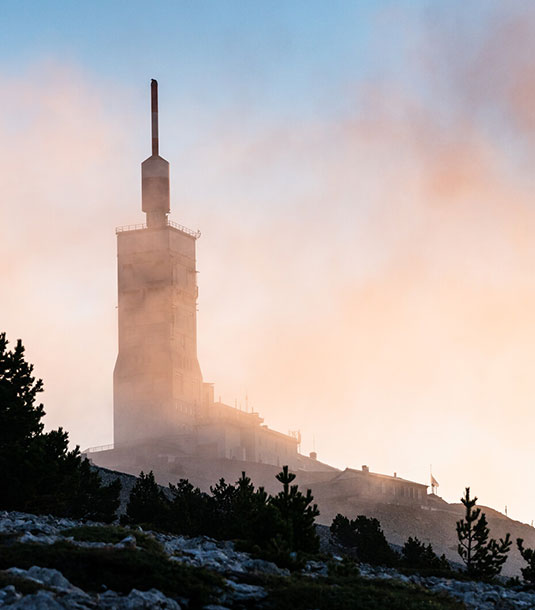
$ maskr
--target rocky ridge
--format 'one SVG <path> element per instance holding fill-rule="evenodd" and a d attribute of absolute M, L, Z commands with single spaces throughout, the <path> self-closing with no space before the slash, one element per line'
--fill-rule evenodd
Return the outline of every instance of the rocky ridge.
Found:
<path fill-rule="evenodd" d="M 128 609 L 157 608 L 175 610 L 188 607 L 188 600 L 168 597 L 156 589 L 144 591 L 133 588 L 127 595 L 104 589 L 98 593 L 86 592 L 74 585 L 58 570 L 34 565 L 27 569 L 13 566 L 0 573 L 5 580 L 13 577 L 14 583 L 0 589 L 0 607 L 48 610 L 72 608 L 81 610 L 99 608 L 124 610 Z M 224 577 L 224 586 L 219 593 L 217 605 L 205 605 L 203 610 L 221 610 L 243 607 L 254 607 L 267 597 L 268 593 L 264 587 L 250 582 L 255 575 L 265 575 L 284 578 L 289 577 L 289 571 L 268 561 L 254 558 L 250 554 L 238 551 L 231 541 L 218 541 L 202 536 L 194 538 L 150 532 L 150 536 L 162 546 L 169 560 L 194 567 L 203 567 Z M 416 574 L 406 575 L 392 569 L 360 564 L 360 576 L 367 579 L 398 581 L 419 586 L 434 592 L 448 595 L 462 602 L 471 610 L 515 610 L 535 608 L 535 593 L 504 586 L 434 577 L 424 577 Z M 99 525 L 67 519 L 13 512 L 0 512 L 0 536 L 10 544 L 25 543 L 49 545 L 66 540 L 79 547 L 94 548 L 137 549 L 137 540 L 132 534 L 115 543 L 75 540 L 62 534 L 73 527 Z M 325 561 L 308 561 L 301 571 L 303 578 L 319 579 L 328 575 L 330 565 Z M 320 535 L 324 549 L 330 544 L 327 528 L 321 528 Z M 16 585 L 21 582 L 33 585 L 34 591 L 23 594 Z M 333 563 L 342 562 L 342 558 L 334 554 Z"/>

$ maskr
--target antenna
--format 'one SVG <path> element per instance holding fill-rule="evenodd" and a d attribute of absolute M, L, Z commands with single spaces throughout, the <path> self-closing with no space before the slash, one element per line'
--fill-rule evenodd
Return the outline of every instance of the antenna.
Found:
<path fill-rule="evenodd" d="M 151 81 L 151 107 L 152 129 L 152 156 L 159 156 L 159 146 L 158 123 L 158 85 L 157 80 L 153 79 Z"/>
<path fill-rule="evenodd" d="M 159 155 L 158 112 L 158 82 L 152 78 L 151 83 L 151 121 L 152 155 L 143 161 L 142 166 L 142 210 L 147 214 L 147 228 L 161 228 L 167 226 L 167 215 L 170 211 L 169 178 L 169 163 Z"/>

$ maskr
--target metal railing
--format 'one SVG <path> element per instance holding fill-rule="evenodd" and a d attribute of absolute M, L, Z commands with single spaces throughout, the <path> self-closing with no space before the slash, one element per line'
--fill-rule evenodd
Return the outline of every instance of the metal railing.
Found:
<path fill-rule="evenodd" d="M 174 228 L 197 239 L 201 236 L 200 230 L 194 231 L 184 226 L 174 222 L 170 220 L 167 220 L 166 225 Z M 139 230 L 148 229 L 147 224 L 143 223 L 143 224 L 126 225 L 124 226 L 116 227 L 116 233 Z"/>
<path fill-rule="evenodd" d="M 114 443 L 100 446 L 92 447 L 85 449 L 85 450 L 81 452 L 85 454 L 91 453 L 110 450 L 114 449 Z"/>
<path fill-rule="evenodd" d="M 187 234 L 192 236 L 196 239 L 198 239 L 201 235 L 201 234 L 200 230 L 194 231 L 184 226 L 169 220 L 168 219 L 167 224 L 167 225 L 177 229 Z"/>

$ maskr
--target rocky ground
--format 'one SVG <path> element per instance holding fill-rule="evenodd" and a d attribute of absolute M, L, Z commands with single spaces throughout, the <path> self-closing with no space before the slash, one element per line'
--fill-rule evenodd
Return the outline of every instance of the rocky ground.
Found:
<path fill-rule="evenodd" d="M 118 609 L 156 608 L 176 610 L 190 608 L 209 610 L 292 607 L 291 602 L 270 606 L 270 594 L 283 596 L 287 585 L 289 600 L 295 584 L 306 589 L 318 591 L 318 603 L 309 608 L 330 608 L 323 602 L 325 591 L 319 585 L 338 587 L 328 578 L 331 571 L 344 564 L 341 557 L 308 562 L 292 575 L 287 569 L 237 550 L 232 542 L 214 540 L 204 537 L 191 538 L 130 530 L 51 517 L 0 511 L 0 607 L 48 610 L 71 608 L 82 610 L 91 608 Z M 403 574 L 394 570 L 361 564 L 358 568 L 361 579 L 386 586 L 401 586 L 399 590 L 415 597 L 431 592 L 437 594 L 428 604 L 413 608 L 462 608 L 486 610 L 535 609 L 535 593 L 509 587 L 434 577 Z M 141 557 L 145 554 L 183 570 L 187 577 L 184 593 L 170 596 L 157 588 L 130 587 L 127 573 L 116 581 L 122 590 L 115 590 L 102 584 L 96 592 L 94 587 L 80 587 L 73 575 L 79 575 L 65 559 L 65 552 L 82 563 L 80 570 L 92 571 L 87 557 L 95 557 L 102 565 L 102 572 L 109 568 L 109 557 Z M 191 594 L 191 579 L 202 573 L 209 590 L 207 596 Z M 327 528 L 321 528 L 320 533 L 324 550 L 333 550 Z M 9 566 L 9 554 L 19 550 L 22 564 Z M 379 602 L 373 608 L 392 608 Z M 50 565 L 62 565 L 64 573 Z M 57 548 L 55 554 L 42 554 Z M 357 568 L 348 567 L 356 573 Z"/>

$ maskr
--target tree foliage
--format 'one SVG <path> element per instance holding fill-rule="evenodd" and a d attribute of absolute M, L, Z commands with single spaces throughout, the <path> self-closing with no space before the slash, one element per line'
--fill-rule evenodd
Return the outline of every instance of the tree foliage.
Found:
<path fill-rule="evenodd" d="M 409 537 L 402 548 L 401 555 L 401 561 L 404 566 L 412 569 L 421 570 L 430 570 L 445 571 L 449 572 L 451 568 L 444 554 L 439 558 L 434 551 L 430 543 L 426 544 L 421 541 L 416 537 Z"/>
<path fill-rule="evenodd" d="M 521 569 L 521 573 L 524 580 L 525 581 L 530 584 L 535 584 L 535 549 L 525 548 L 523 544 L 523 539 L 519 538 L 516 540 L 518 549 L 523 559 L 527 562 L 527 566 Z"/>
<path fill-rule="evenodd" d="M 70 452 L 68 448 L 68 434 L 61 428 L 45 433 L 42 420 L 45 414 L 43 405 L 37 402 L 37 395 L 43 391 L 42 380 L 34 378 L 33 366 L 26 361 L 24 348 L 20 339 L 13 350 L 9 350 L 5 332 L 0 334 L 0 490 L 0 509 L 15 510 L 108 521 L 113 520 L 119 501 L 120 484 L 118 480 L 107 486 L 102 486 L 98 473 L 91 469 L 89 462 L 81 457 L 78 447 Z"/>
<path fill-rule="evenodd" d="M 310 493 L 302 494 L 296 485 L 289 486 L 295 477 L 285 466 L 277 478 L 283 485 L 283 490 L 275 497 L 268 495 L 263 487 L 256 488 L 244 472 L 234 485 L 227 483 L 222 479 L 206 493 L 195 487 L 186 479 L 180 479 L 176 485 L 170 484 L 166 495 L 156 483 L 153 473 L 142 474 L 131 492 L 126 514 L 122 522 L 147 525 L 155 529 L 186 535 L 207 535 L 215 538 L 240 540 L 276 554 L 295 551 L 314 552 L 319 548 L 319 540 L 315 531 L 315 518 L 319 513 Z"/>
<path fill-rule="evenodd" d="M 505 562 L 512 543 L 509 533 L 498 541 L 489 538 L 490 532 L 485 514 L 481 512 L 481 508 L 475 508 L 478 497 L 470 498 L 470 488 L 467 487 L 461 501 L 465 508 L 465 517 L 456 524 L 458 540 L 458 552 L 466 567 L 468 574 L 474 578 L 491 579 L 497 576 L 501 571 L 502 567 Z"/>
<path fill-rule="evenodd" d="M 283 484 L 283 490 L 269 501 L 271 506 L 275 507 L 281 517 L 284 528 L 284 538 L 289 544 L 292 549 L 308 552 L 316 552 L 319 548 L 319 540 L 315 528 L 315 518 L 320 515 L 317 505 L 313 503 L 313 497 L 309 488 L 305 495 L 298 489 L 298 485 L 290 485 L 296 478 L 295 473 L 290 473 L 287 466 L 283 466 L 283 471 L 276 476 L 277 480 Z"/>
<path fill-rule="evenodd" d="M 146 475 L 142 470 L 136 482 L 130 493 L 125 515 L 122 515 L 121 520 L 123 524 L 133 524 L 148 525 L 154 523 L 163 523 L 167 518 L 169 510 L 168 502 L 167 498 L 155 480 L 152 470 Z"/>
<path fill-rule="evenodd" d="M 347 547 L 354 549 L 360 561 L 378 565 L 392 566 L 399 562 L 399 557 L 397 553 L 391 549 L 385 537 L 378 520 L 374 518 L 368 518 L 362 515 L 357 516 L 355 520 L 350 520 L 339 513 L 334 519 L 330 527 L 330 531 L 341 544 Z"/>

